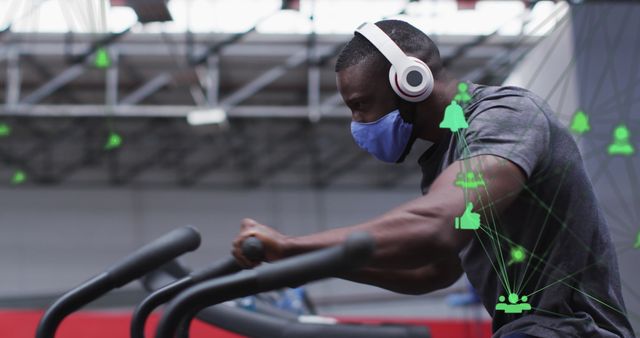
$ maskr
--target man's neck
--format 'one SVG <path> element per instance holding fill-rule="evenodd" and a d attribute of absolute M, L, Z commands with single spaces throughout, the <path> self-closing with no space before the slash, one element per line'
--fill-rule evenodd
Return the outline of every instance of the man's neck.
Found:
<path fill-rule="evenodd" d="M 447 132 L 447 130 L 440 128 L 439 125 L 443 118 L 445 109 L 451 102 L 457 93 L 458 80 L 451 78 L 444 81 L 440 81 L 435 85 L 439 86 L 425 103 L 424 106 L 419 108 L 422 111 L 430 116 L 425 121 L 425 125 L 421 127 L 417 137 L 436 143 L 437 143 L 442 139 Z"/>

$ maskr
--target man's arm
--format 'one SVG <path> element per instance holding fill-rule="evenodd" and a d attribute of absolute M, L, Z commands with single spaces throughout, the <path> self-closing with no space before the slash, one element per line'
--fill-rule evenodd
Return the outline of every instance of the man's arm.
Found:
<path fill-rule="evenodd" d="M 454 229 L 454 220 L 464 212 L 468 202 L 473 204 L 473 211 L 483 215 L 482 206 L 489 207 L 494 211 L 501 212 L 519 193 L 525 181 L 525 176 L 521 169 L 511 162 L 496 156 L 488 155 L 480 155 L 467 160 L 455 162 L 443 171 L 433 183 L 428 194 L 411 201 L 367 222 L 352 226 L 334 229 L 301 237 L 288 237 L 278 233 L 274 230 L 250 220 L 243 221 L 242 231 L 234 242 L 234 256 L 244 265 L 256 265 L 242 256 L 239 245 L 246 237 L 255 236 L 264 241 L 267 249 L 267 260 L 274 260 L 338 244 L 344 241 L 348 234 L 358 231 L 366 231 L 372 235 L 376 243 L 376 250 L 369 267 L 373 269 L 395 270 L 410 269 L 419 269 L 442 260 L 449 261 L 456 259 L 459 251 L 463 248 L 473 235 L 473 230 Z M 467 199 L 462 188 L 453 185 L 459 172 L 469 170 L 481 173 L 487 186 L 474 189 L 467 189 Z"/>
<path fill-rule="evenodd" d="M 459 279 L 463 272 L 458 258 L 448 260 L 442 260 L 414 269 L 393 270 L 389 269 L 366 268 L 338 277 L 356 282 L 377 286 L 391 291 L 404 294 L 415 295 L 423 294 L 447 287 Z"/>

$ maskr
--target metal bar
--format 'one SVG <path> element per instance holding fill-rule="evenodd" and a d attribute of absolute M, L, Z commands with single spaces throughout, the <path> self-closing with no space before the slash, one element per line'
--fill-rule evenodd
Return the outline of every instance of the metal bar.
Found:
<path fill-rule="evenodd" d="M 107 116 L 104 105 L 32 105 L 17 104 L 19 105 L 9 107 L 5 106 L 0 106 L 0 115 L 39 116 L 78 117 L 80 116 L 93 117 Z M 308 106 L 280 106 L 270 105 L 268 106 L 238 106 L 230 109 L 226 112 L 230 118 L 303 118 L 308 119 Z M 186 117 L 188 113 L 194 110 L 201 109 L 201 107 L 190 105 L 179 106 L 161 105 L 144 105 L 140 106 L 122 105 L 117 105 L 109 112 L 108 116 L 125 117 Z M 348 110 L 341 106 L 331 110 L 327 110 L 323 112 L 323 118 L 350 118 Z"/>
<path fill-rule="evenodd" d="M 78 77 L 84 73 L 86 69 L 84 64 L 77 64 L 68 68 L 24 98 L 20 103 L 23 104 L 34 104 L 39 102 L 65 85 Z"/>
<path fill-rule="evenodd" d="M 196 65 L 202 63 L 206 61 L 210 55 L 219 53 L 222 49 L 239 41 L 243 38 L 256 30 L 257 26 L 255 25 L 244 32 L 237 33 L 230 36 L 226 39 L 207 47 L 206 51 L 200 55 L 192 59 L 191 62 L 192 65 Z"/>
<path fill-rule="evenodd" d="M 323 112 L 320 108 L 320 68 L 316 65 L 312 65 L 308 70 L 308 96 L 309 120 L 312 122 L 318 122 L 321 117 Z"/>
<path fill-rule="evenodd" d="M 207 60 L 207 68 L 206 87 L 207 101 L 210 107 L 214 107 L 218 105 L 219 95 L 220 80 L 219 63 L 219 54 L 214 54 L 209 56 Z"/>
<path fill-rule="evenodd" d="M 122 99 L 120 104 L 125 105 L 134 105 L 139 103 L 171 82 L 172 78 L 171 74 L 168 72 L 159 74 Z"/>
<path fill-rule="evenodd" d="M 119 56 L 113 48 L 110 48 L 106 51 L 110 54 L 111 60 L 111 66 L 107 69 L 106 74 L 105 102 L 108 107 L 112 107 L 116 105 L 118 101 L 117 94 L 118 96 L 118 73 L 119 69 L 118 62 Z"/>
<path fill-rule="evenodd" d="M 303 35 L 299 37 L 290 35 L 282 36 L 268 34 L 264 35 L 256 35 L 255 39 L 226 47 L 219 53 L 223 57 L 249 57 L 257 55 L 272 57 L 286 57 L 300 50 L 307 43 Z M 18 33 L 11 33 L 16 38 L 10 45 L 18 47 L 22 54 L 45 55 L 66 55 L 69 50 L 84 53 L 93 42 L 79 37 L 65 47 L 65 34 L 48 34 L 46 40 L 40 40 L 44 38 L 36 34 Z M 112 44 L 118 47 L 120 54 L 128 56 L 170 55 L 171 47 L 166 45 L 161 38 L 151 35 L 133 34 L 128 36 L 126 40 L 121 40 Z M 490 41 L 486 41 L 480 48 L 484 49 L 482 56 L 490 54 L 495 54 L 496 50 L 501 50 L 506 46 L 516 44 L 520 46 L 535 45 L 540 37 L 528 35 L 524 36 L 508 36 L 494 36 Z M 328 51 L 320 55 L 319 62 L 321 66 L 330 61 L 341 49 L 348 40 L 349 35 L 321 35 L 323 40 L 317 44 Z M 477 36 L 437 36 L 440 50 L 449 50 L 476 37 Z M 176 56 L 189 56 L 185 48 L 175 49 Z M 476 50 L 471 50 L 466 55 L 470 57 L 477 57 Z M 217 37 L 203 34 L 200 38 L 210 40 Z M 171 40 L 178 44 L 185 42 L 177 37 Z M 11 47 L 6 44 L 0 46 L 0 51 Z M 205 48 L 200 44 L 193 47 L 200 50 Z M 270 48 L 265 48 L 266 44 Z"/>
<path fill-rule="evenodd" d="M 21 75 L 19 63 L 19 52 L 13 48 L 8 51 L 7 59 L 8 57 L 7 68 L 7 76 L 6 99 L 6 105 L 11 106 L 16 105 L 19 101 L 21 81 Z"/>
<path fill-rule="evenodd" d="M 206 100 L 205 94 L 203 94 L 201 86 L 197 85 L 198 84 L 194 84 L 189 87 L 189 91 L 194 102 L 197 107 L 204 107 L 208 105 L 207 98 Z"/>
<path fill-rule="evenodd" d="M 298 66 L 307 60 L 306 50 L 303 50 L 289 57 L 284 64 L 272 68 L 227 97 L 221 101 L 220 106 L 226 110 L 234 106 L 256 93 L 263 88 L 285 74 L 289 70 Z"/>
<path fill-rule="evenodd" d="M 34 104 L 40 101 L 83 74 L 86 70 L 86 62 L 90 56 L 94 54 L 100 47 L 108 46 L 129 32 L 131 28 L 130 27 L 121 32 L 110 34 L 102 39 L 92 43 L 88 49 L 82 54 L 72 58 L 73 65 L 37 89 L 21 101 L 21 103 L 28 104 Z"/>
<path fill-rule="evenodd" d="M 34 55 L 25 54 L 21 54 L 19 59 L 21 64 L 24 68 L 29 67 L 39 74 L 43 83 L 55 76 L 47 67 L 40 63 Z M 77 104 L 81 102 L 71 91 L 64 91 L 58 94 L 70 102 L 67 103 Z"/>
<path fill-rule="evenodd" d="M 322 112 L 320 109 L 320 82 L 321 78 L 319 62 L 319 58 L 317 52 L 317 36 L 314 29 L 309 36 L 308 45 L 308 67 L 307 71 L 308 75 L 307 87 L 308 93 L 309 119 L 311 122 L 315 123 L 320 120 Z M 314 24 L 313 13 L 311 16 L 312 25 Z"/>
<path fill-rule="evenodd" d="M 114 33 L 110 33 L 101 39 L 94 42 L 89 46 L 85 52 L 72 58 L 71 62 L 76 63 L 82 63 L 86 62 L 89 57 L 94 54 L 98 49 L 102 47 L 106 47 L 112 44 L 116 41 L 121 38 L 128 33 L 129 33 L 132 27 L 129 27 L 124 30 L 120 32 Z"/>

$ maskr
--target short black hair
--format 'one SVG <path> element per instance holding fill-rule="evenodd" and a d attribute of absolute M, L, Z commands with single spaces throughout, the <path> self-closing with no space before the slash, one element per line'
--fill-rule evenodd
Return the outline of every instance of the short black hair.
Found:
<path fill-rule="evenodd" d="M 380 28 L 406 53 L 414 56 L 426 63 L 429 67 L 435 79 L 443 68 L 438 48 L 434 42 L 423 32 L 405 21 L 397 20 L 384 20 L 374 23 Z M 374 45 L 359 33 L 354 33 L 354 37 L 349 41 L 341 51 L 338 56 L 335 67 L 335 72 L 338 72 L 349 67 L 360 63 L 366 60 L 376 67 L 389 67 L 390 63 Z"/>

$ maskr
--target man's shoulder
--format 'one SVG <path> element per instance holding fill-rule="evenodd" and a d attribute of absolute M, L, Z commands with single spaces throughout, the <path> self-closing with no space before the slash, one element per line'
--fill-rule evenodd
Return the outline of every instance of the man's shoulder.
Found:
<path fill-rule="evenodd" d="M 554 112 L 546 101 L 531 91 L 524 88 L 513 86 L 485 86 L 479 85 L 474 89 L 473 98 L 465 108 L 465 115 L 471 131 L 478 128 L 498 128 L 501 133 L 520 132 L 522 128 L 529 129 L 534 126 L 542 128 L 541 132 L 549 132 L 550 126 L 557 124 Z"/>
<path fill-rule="evenodd" d="M 527 89 L 515 86 L 490 86 L 478 85 L 475 91 L 471 101 L 467 108 L 471 116 L 476 115 L 491 109 L 501 109 L 514 112 L 539 112 L 548 115 L 552 112 L 546 101 L 533 92 Z"/>
<path fill-rule="evenodd" d="M 518 96 L 529 97 L 539 99 L 539 96 L 530 90 L 522 87 L 511 85 L 506 85 L 498 86 L 490 85 L 474 84 L 475 94 L 477 93 L 479 98 L 482 99 L 500 97 Z"/>

